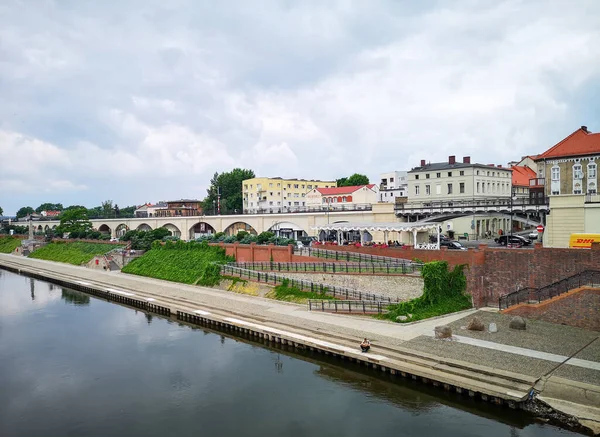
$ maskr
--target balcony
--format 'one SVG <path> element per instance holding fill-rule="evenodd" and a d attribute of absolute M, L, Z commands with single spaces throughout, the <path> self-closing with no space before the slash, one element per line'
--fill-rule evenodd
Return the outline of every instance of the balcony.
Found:
<path fill-rule="evenodd" d="M 453 213 L 501 212 L 506 213 L 512 210 L 515 212 L 530 212 L 547 211 L 549 208 L 549 201 L 547 197 L 531 199 L 528 197 L 519 197 L 511 202 L 510 198 L 482 199 L 478 199 L 443 201 L 417 202 L 410 202 L 403 204 L 395 204 L 395 210 L 398 215 L 413 214 L 430 214 Z"/>
<path fill-rule="evenodd" d="M 600 203 L 600 194 L 594 193 L 589 193 L 586 195 L 585 202 L 587 204 L 596 203 Z"/>

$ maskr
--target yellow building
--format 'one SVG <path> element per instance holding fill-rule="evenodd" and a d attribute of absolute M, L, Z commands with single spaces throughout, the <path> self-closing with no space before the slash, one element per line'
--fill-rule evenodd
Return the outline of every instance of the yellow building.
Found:
<path fill-rule="evenodd" d="M 270 213 L 304 211 L 307 209 L 306 202 L 306 194 L 310 191 L 316 188 L 327 188 L 336 187 L 336 181 L 328 181 L 297 179 L 285 179 L 278 177 L 273 178 L 254 178 L 242 181 L 242 186 L 244 213 Z"/>

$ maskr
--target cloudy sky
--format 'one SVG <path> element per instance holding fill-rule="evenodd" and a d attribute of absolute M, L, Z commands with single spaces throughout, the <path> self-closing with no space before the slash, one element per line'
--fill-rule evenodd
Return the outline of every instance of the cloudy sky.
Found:
<path fill-rule="evenodd" d="M 376 180 L 380 172 L 411 169 L 423 158 L 433 162 L 470 155 L 475 162 L 504 164 L 523 155 L 542 152 L 582 125 L 600 131 L 600 0 L 564 0 L 366 1 L 281 1 L 134 0 L 118 1 L 56 0 L 2 0 L 0 4 L 0 203 L 6 214 L 14 214 L 19 207 L 50 202 L 94 206 L 109 198 L 121 206 L 182 197 L 203 198 L 211 175 L 238 166 L 254 169 L 257 175 L 330 179 L 361 172 Z"/>

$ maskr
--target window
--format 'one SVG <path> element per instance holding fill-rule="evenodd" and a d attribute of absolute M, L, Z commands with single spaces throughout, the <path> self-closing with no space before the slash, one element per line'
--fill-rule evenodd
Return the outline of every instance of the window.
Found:
<path fill-rule="evenodd" d="M 280 187 L 280 183 L 277 183 L 277 187 Z"/>
<path fill-rule="evenodd" d="M 431 188 L 430 190 L 431 186 L 429 185 L 425 185 L 426 195 L 430 195 L 431 193 Z"/>
<path fill-rule="evenodd" d="M 419 179 L 419 175 L 417 175 L 419 174 L 415 175 L 415 179 L 418 180 Z"/>
<path fill-rule="evenodd" d="M 305 189 L 305 185 L 303 183 L 301 187 L 303 189 Z"/>
<path fill-rule="evenodd" d="M 439 178 L 441 177 L 441 173 L 437 172 L 439 173 L 436 173 L 436 177 Z"/>
<path fill-rule="evenodd" d="M 587 167 L 588 167 L 588 179 L 596 179 L 597 177 L 597 165 L 594 163 L 589 163 Z"/>
<path fill-rule="evenodd" d="M 581 164 L 576 164 L 574 165 L 573 166 L 573 178 L 576 179 L 583 179 L 583 172 Z"/>
<path fill-rule="evenodd" d="M 244 186 L 244 189 L 248 190 L 246 189 L 248 189 L 248 185 L 246 183 Z"/>
<path fill-rule="evenodd" d="M 559 195 L 560 193 L 560 168 L 558 165 L 554 165 L 551 169 L 551 194 L 554 195 Z"/>
<path fill-rule="evenodd" d="M 489 178 L 490 174 L 490 171 L 487 171 L 487 175 Z"/>
<path fill-rule="evenodd" d="M 460 171 L 459 174 L 460 176 L 464 176 L 464 171 Z"/>
<path fill-rule="evenodd" d="M 322 198 L 322 203 L 325 204 L 327 199 L 326 198 Z"/>
<path fill-rule="evenodd" d="M 436 195 L 441 195 L 441 184 L 436 184 Z"/>
<path fill-rule="evenodd" d="M 390 183 L 394 182 L 394 178 L 389 178 Z"/>
<path fill-rule="evenodd" d="M 476 192 L 479 193 L 480 191 L 480 184 L 478 181 L 476 184 Z"/>
<path fill-rule="evenodd" d="M 419 185 L 416 185 L 415 188 L 415 195 L 419 195 L 420 188 Z"/>
<path fill-rule="evenodd" d="M 560 169 L 558 166 L 554 166 L 551 170 L 551 180 L 556 181 L 556 180 L 560 180 Z"/>
<path fill-rule="evenodd" d="M 253 187 L 252 183 L 250 186 L 251 190 Z"/>
<path fill-rule="evenodd" d="M 312 189 L 312 185 L 307 185 L 307 189 Z"/>
<path fill-rule="evenodd" d="M 294 184 L 294 188 L 297 189 L 299 188 L 299 184 Z"/>
<path fill-rule="evenodd" d="M 287 184 L 287 188 L 291 188 L 291 184 Z"/>
<path fill-rule="evenodd" d="M 448 194 L 452 194 L 453 192 L 453 185 L 452 183 L 448 183 L 447 186 Z"/>
<path fill-rule="evenodd" d="M 299 206 L 299 202 L 294 202 L 294 206 Z"/>
<path fill-rule="evenodd" d="M 281 204 L 281 202 L 279 201 L 277 201 L 277 206 L 280 206 Z"/>
<path fill-rule="evenodd" d="M 299 197 L 299 193 L 294 193 L 294 197 L 297 198 Z"/>
<path fill-rule="evenodd" d="M 465 192 L 465 184 L 464 182 L 460 182 L 459 185 L 459 190 L 460 194 L 464 194 Z"/>
<path fill-rule="evenodd" d="M 448 172 L 448 177 L 452 177 L 452 172 Z"/>
<path fill-rule="evenodd" d="M 430 178 L 430 174 L 426 174 L 425 176 L 427 180 L 428 179 Z"/>
<path fill-rule="evenodd" d="M 252 198 L 253 197 L 253 193 L 250 193 L 250 197 Z"/>
<path fill-rule="evenodd" d="M 344 202 L 344 204 L 347 200 L 346 196 L 343 196 L 342 198 L 342 202 Z M 387 196 L 387 193 L 386 194 Z"/>
<path fill-rule="evenodd" d="M 250 202 L 250 206 L 253 206 L 253 202 Z"/>
<path fill-rule="evenodd" d="M 484 193 L 485 193 L 485 182 L 482 182 L 481 185 L 481 192 Z"/>
<path fill-rule="evenodd" d="M 272 196 L 273 196 L 273 192 L 270 192 L 269 195 Z"/>
<path fill-rule="evenodd" d="M 269 204 L 271 206 L 273 206 L 273 201 L 270 201 Z"/>
<path fill-rule="evenodd" d="M 272 188 L 273 187 L 273 183 L 269 183 L 269 187 Z"/>

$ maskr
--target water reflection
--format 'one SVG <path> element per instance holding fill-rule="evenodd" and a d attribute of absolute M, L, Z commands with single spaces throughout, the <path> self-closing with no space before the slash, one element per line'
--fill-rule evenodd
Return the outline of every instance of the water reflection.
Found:
<path fill-rule="evenodd" d="M 80 292 L 62 287 L 61 292 L 61 297 L 66 303 L 78 306 L 86 306 L 90 304 L 90 296 Z"/>

